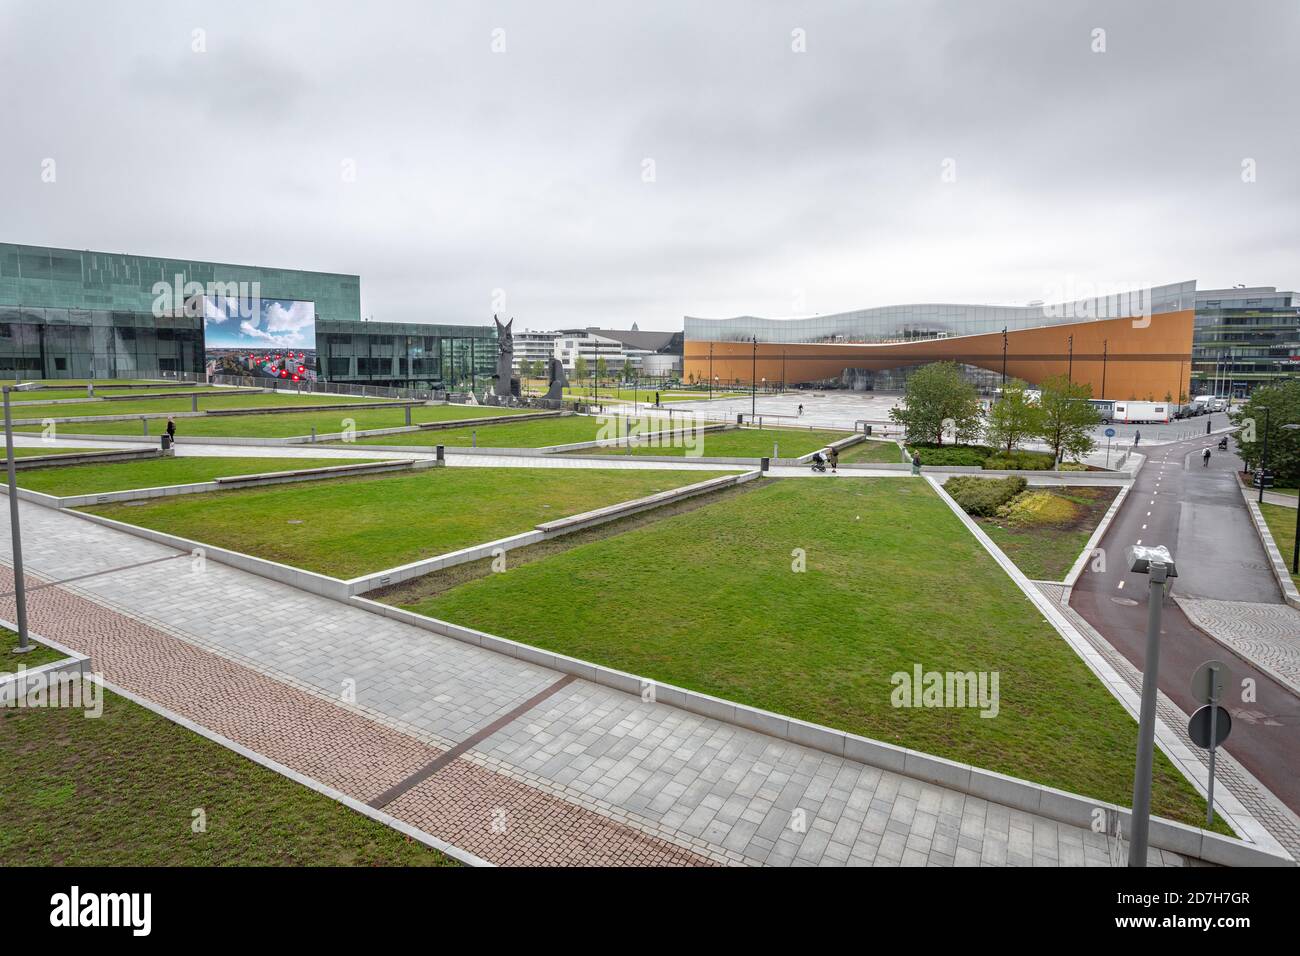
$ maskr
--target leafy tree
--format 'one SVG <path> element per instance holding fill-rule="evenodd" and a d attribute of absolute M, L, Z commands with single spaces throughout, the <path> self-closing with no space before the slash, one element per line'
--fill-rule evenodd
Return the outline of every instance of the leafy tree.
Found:
<path fill-rule="evenodd" d="M 904 426 L 912 439 L 942 444 L 945 424 L 949 422 L 958 443 L 966 443 L 978 439 L 981 429 L 979 400 L 975 387 L 964 379 L 956 363 L 943 362 L 922 366 L 907 378 L 903 407 L 891 408 L 889 414 L 893 421 Z"/>
<path fill-rule="evenodd" d="M 596 373 L 599 380 L 603 381 L 607 379 L 608 375 L 608 363 L 606 358 L 602 356 L 597 358 L 596 367 Z"/>
<path fill-rule="evenodd" d="M 574 379 L 580 382 L 587 378 L 589 369 L 587 360 L 583 356 L 579 356 L 575 359 L 574 366 Z"/>
<path fill-rule="evenodd" d="M 1043 429 L 1043 409 L 1038 403 L 1030 400 L 1023 382 L 1013 381 L 1004 389 L 1002 397 L 990 408 L 987 422 L 986 439 L 990 445 L 1003 448 L 1008 454 L 1027 440 L 1040 434 Z"/>
<path fill-rule="evenodd" d="M 1265 427 L 1267 423 L 1267 466 L 1274 475 L 1277 486 L 1293 486 L 1300 482 L 1300 430 L 1283 429 L 1284 424 L 1300 423 L 1300 378 L 1279 383 L 1256 388 L 1247 402 L 1231 415 L 1233 422 L 1243 430 L 1236 435 L 1239 454 L 1249 469 L 1254 470 L 1261 462 L 1264 447 Z"/>
<path fill-rule="evenodd" d="M 623 364 L 622 371 L 622 377 L 623 381 L 631 381 L 636 373 L 632 362 L 630 358 L 626 358 Z"/>
<path fill-rule="evenodd" d="M 1044 380 L 1041 384 L 1040 410 L 1042 417 L 1038 436 L 1049 445 L 1056 460 L 1064 461 L 1067 456 L 1076 460 L 1092 451 L 1097 446 L 1091 431 L 1101 424 L 1101 414 L 1089 401 L 1093 395 L 1089 384 L 1072 383 L 1064 376 L 1057 375 Z"/>

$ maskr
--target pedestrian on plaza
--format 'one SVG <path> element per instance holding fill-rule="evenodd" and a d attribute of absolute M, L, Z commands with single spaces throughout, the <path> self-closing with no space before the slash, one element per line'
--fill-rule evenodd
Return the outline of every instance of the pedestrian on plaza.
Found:
<path fill-rule="evenodd" d="M 839 458 L 838 451 L 834 446 L 830 447 L 828 456 L 832 474 L 836 472 Z"/>
<path fill-rule="evenodd" d="M 804 407 L 802 403 L 798 407 L 798 416 L 801 417 L 804 411 Z"/>
<path fill-rule="evenodd" d="M 1140 442 L 1140 430 L 1135 430 L 1134 439 L 1134 446 L 1137 446 Z"/>
<path fill-rule="evenodd" d="M 1202 455 L 1203 463 L 1203 467 L 1207 467 L 1212 454 L 1211 450 L 1207 445 L 1203 450 Z"/>
<path fill-rule="evenodd" d="M 170 443 L 174 444 L 175 439 L 176 427 L 174 417 L 169 416 L 167 423 L 166 430 Z"/>
<path fill-rule="evenodd" d="M 921 461 L 919 453 L 914 452 L 912 459 L 912 475 L 921 475 Z"/>

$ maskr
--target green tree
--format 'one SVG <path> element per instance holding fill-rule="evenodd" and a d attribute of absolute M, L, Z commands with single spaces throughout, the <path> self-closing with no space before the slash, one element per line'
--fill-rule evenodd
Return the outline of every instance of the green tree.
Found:
<path fill-rule="evenodd" d="M 1278 487 L 1289 487 L 1300 484 L 1300 430 L 1286 430 L 1283 425 L 1300 422 L 1300 378 L 1283 382 L 1256 388 L 1248 401 L 1231 414 L 1232 421 L 1242 429 L 1237 435 L 1239 454 L 1249 469 L 1254 470 L 1261 462 L 1264 448 L 1265 428 L 1267 423 L 1267 466 L 1274 475 Z"/>
<path fill-rule="evenodd" d="M 1039 435 L 1043 429 L 1043 409 L 1038 403 L 1030 400 L 1023 382 L 1013 381 L 1004 389 L 1002 397 L 991 406 L 987 420 L 986 439 L 990 445 L 1002 448 L 1009 453 L 1024 442 Z"/>
<path fill-rule="evenodd" d="M 631 381 L 636 373 L 632 362 L 630 358 L 625 358 L 622 368 L 622 379 L 624 382 Z"/>
<path fill-rule="evenodd" d="M 1057 461 L 1064 461 L 1067 456 L 1076 461 L 1093 450 L 1096 444 L 1091 431 L 1101 424 L 1101 414 L 1089 401 L 1092 396 L 1091 385 L 1070 382 L 1066 377 L 1057 375 L 1044 380 L 1041 384 L 1040 412 L 1042 416 L 1038 437 L 1049 445 Z"/>
<path fill-rule="evenodd" d="M 893 421 L 904 426 L 912 439 L 942 444 L 946 424 L 953 430 L 957 443 L 976 441 L 981 431 L 980 404 L 975 387 L 964 379 L 956 363 L 943 362 L 922 366 L 907 378 L 903 407 L 891 408 L 889 414 Z"/>
<path fill-rule="evenodd" d="M 597 378 L 601 381 L 605 381 L 608 376 L 608 363 L 606 358 L 602 356 L 597 358 L 596 369 Z"/>
<path fill-rule="evenodd" d="M 584 356 L 579 356 L 575 359 L 574 366 L 574 379 L 578 382 L 584 382 L 588 375 L 588 363 Z"/>

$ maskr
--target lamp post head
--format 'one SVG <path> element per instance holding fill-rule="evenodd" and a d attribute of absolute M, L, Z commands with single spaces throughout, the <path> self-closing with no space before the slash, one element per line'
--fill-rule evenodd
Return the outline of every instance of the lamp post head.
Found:
<path fill-rule="evenodd" d="M 1130 570 L 1135 573 L 1154 574 L 1162 581 L 1165 577 L 1177 577 L 1176 564 L 1168 548 L 1164 546 L 1144 546 L 1134 545 L 1127 548 Z"/>

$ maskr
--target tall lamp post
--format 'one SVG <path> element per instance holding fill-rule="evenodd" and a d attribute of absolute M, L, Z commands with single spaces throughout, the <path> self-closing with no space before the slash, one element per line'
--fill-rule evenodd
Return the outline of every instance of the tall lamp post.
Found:
<path fill-rule="evenodd" d="M 713 396 L 713 385 L 714 381 L 713 366 L 713 343 L 711 341 L 709 347 L 709 399 L 712 400 Z"/>
<path fill-rule="evenodd" d="M 1298 500 L 1295 537 L 1293 550 L 1292 575 L 1300 574 L 1300 502 Z M 1300 423 L 1292 423 L 1281 426 L 1283 430 L 1292 431 L 1296 431 L 1300 430 Z"/>
<path fill-rule="evenodd" d="M 3 386 L 3 399 L 7 464 L 7 474 L 12 546 L 14 585 L 17 623 L 19 632 L 19 642 L 13 653 L 26 653 L 35 649 L 29 642 L 25 595 L 25 588 L 19 517 L 19 508 L 10 401 L 10 391 L 26 391 L 36 387 L 37 383 L 21 383 L 14 386 Z"/>
<path fill-rule="evenodd" d="M 751 387 L 751 422 L 756 419 L 756 391 L 757 387 L 756 366 L 757 340 L 755 335 L 752 339 Z"/>
<path fill-rule="evenodd" d="M 1106 379 L 1108 352 L 1108 339 L 1103 339 L 1103 375 L 1102 380 L 1101 393 L 1098 397 L 1104 400 L 1106 396 Z M 1181 363 L 1180 365 L 1180 375 L 1181 373 Z M 1180 388 L 1181 391 L 1181 383 Z"/>
<path fill-rule="evenodd" d="M 1262 504 L 1264 500 L 1264 489 L 1267 470 L 1268 437 L 1270 412 L 1268 407 L 1266 406 L 1260 408 L 1265 414 L 1265 421 L 1260 466 L 1258 503 Z"/>
<path fill-rule="evenodd" d="M 1007 362 L 1008 328 L 1004 327 L 1002 331 L 1002 386 L 1003 392 L 1005 392 L 1007 373 Z"/>
<path fill-rule="evenodd" d="M 1178 576 L 1173 558 L 1166 547 L 1131 546 L 1129 550 L 1130 571 L 1149 575 L 1148 615 L 1139 722 L 1139 736 L 1136 760 L 1131 821 L 1129 867 L 1146 867 L 1151 800 L 1160 633 L 1162 603 L 1167 579 Z"/>
<path fill-rule="evenodd" d="M 1068 351 L 1067 380 L 1069 384 L 1072 384 L 1072 372 L 1073 350 L 1073 336 L 1072 334 L 1068 336 Z"/>

